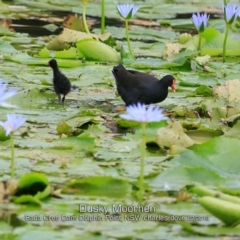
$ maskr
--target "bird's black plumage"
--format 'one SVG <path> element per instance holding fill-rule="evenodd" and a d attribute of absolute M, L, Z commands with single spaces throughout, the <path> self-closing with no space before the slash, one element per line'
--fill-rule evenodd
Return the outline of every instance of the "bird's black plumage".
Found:
<path fill-rule="evenodd" d="M 161 101 L 165 100 L 168 94 L 168 87 L 171 87 L 175 91 L 176 87 L 175 84 L 176 81 L 172 75 L 166 75 L 160 80 L 149 74 L 137 71 L 125 69 L 123 65 L 121 64 L 112 68 L 112 72 L 116 81 L 117 90 L 119 94 L 123 100 L 125 102 L 126 106 L 139 103 L 148 104 L 161 102 Z"/>
<path fill-rule="evenodd" d="M 70 92 L 71 88 L 71 84 L 69 80 L 65 75 L 61 73 L 58 67 L 57 61 L 55 59 L 51 59 L 48 63 L 48 65 L 52 68 L 53 72 L 53 84 L 56 95 L 57 93 L 59 104 L 64 104 L 65 96 Z M 63 95 L 62 99 L 61 96 L 61 95 Z"/>

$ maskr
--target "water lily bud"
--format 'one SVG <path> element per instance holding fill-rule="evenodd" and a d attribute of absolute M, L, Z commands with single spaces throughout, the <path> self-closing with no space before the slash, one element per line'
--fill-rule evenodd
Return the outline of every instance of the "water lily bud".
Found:
<path fill-rule="evenodd" d="M 224 18 L 226 22 L 226 23 L 231 24 L 232 24 L 239 15 L 240 13 L 240 7 L 238 7 L 234 4 L 233 4 L 230 3 L 225 6 L 223 6 L 224 14 Z"/>
<path fill-rule="evenodd" d="M 122 17 L 125 19 L 131 19 L 136 13 L 139 9 L 139 6 L 137 6 L 133 4 L 119 4 L 118 6 L 117 4 L 117 9 L 119 13 L 121 16 Z"/>
<path fill-rule="evenodd" d="M 192 22 L 194 23 L 195 27 L 198 31 L 199 32 L 201 33 L 202 32 L 206 29 L 209 18 L 209 14 L 208 16 L 205 12 L 204 14 L 196 13 L 198 14 L 193 14 L 192 17 Z"/>

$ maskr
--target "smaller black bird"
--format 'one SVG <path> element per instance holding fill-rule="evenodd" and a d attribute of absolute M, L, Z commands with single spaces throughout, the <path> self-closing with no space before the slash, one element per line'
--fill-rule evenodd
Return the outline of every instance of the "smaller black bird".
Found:
<path fill-rule="evenodd" d="M 57 61 L 55 59 L 51 59 L 48 63 L 48 64 L 53 70 L 53 82 L 55 93 L 57 94 L 58 98 L 59 104 L 64 104 L 65 96 L 70 92 L 71 88 L 71 84 L 69 80 L 65 75 L 61 73 L 58 67 Z M 61 96 L 61 95 L 63 95 L 62 99 Z"/>

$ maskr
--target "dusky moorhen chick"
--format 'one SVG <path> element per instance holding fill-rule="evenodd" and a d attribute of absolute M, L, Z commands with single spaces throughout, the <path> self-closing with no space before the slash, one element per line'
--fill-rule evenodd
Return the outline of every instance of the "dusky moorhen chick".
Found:
<path fill-rule="evenodd" d="M 55 93 L 57 94 L 58 98 L 59 104 L 64 104 L 65 96 L 70 92 L 71 88 L 71 84 L 69 80 L 65 75 L 61 73 L 58 67 L 57 61 L 55 59 L 51 59 L 48 63 L 48 65 L 52 68 L 53 72 L 53 82 Z M 63 95 L 62 99 L 61 96 L 61 95 Z"/>
<path fill-rule="evenodd" d="M 168 94 L 168 87 L 171 87 L 175 92 L 176 88 L 176 82 L 175 78 L 171 75 L 166 75 L 160 80 L 153 76 L 146 73 L 141 72 L 133 70 L 129 70 L 125 69 L 123 65 L 121 64 L 112 68 L 112 72 L 116 81 L 117 90 L 123 101 L 125 102 L 126 106 L 139 103 L 146 104 L 156 103 L 161 102 L 165 100 Z"/>

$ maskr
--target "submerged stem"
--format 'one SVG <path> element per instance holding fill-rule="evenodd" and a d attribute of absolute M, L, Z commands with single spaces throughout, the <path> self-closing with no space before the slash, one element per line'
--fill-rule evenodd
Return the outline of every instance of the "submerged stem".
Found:
<path fill-rule="evenodd" d="M 105 4 L 104 0 L 102 0 L 101 3 L 101 34 L 103 34 L 105 30 Z"/>
<path fill-rule="evenodd" d="M 127 19 L 125 19 L 125 24 L 126 32 L 126 36 L 128 44 L 129 51 L 132 56 L 133 56 L 133 54 L 132 50 L 129 36 L 128 23 L 129 20 Z"/>
<path fill-rule="evenodd" d="M 224 6 L 226 6 L 227 5 L 229 1 L 228 0 L 224 0 Z"/>
<path fill-rule="evenodd" d="M 82 12 L 83 19 L 83 23 L 85 30 L 89 35 L 90 33 L 90 31 L 89 31 L 86 19 L 86 8 L 87 4 L 83 4 L 83 14 Z"/>
<path fill-rule="evenodd" d="M 13 178 L 15 174 L 14 159 L 15 158 L 14 153 L 14 139 L 13 134 L 10 134 L 11 146 L 11 177 Z"/>
<path fill-rule="evenodd" d="M 201 39 L 202 41 L 201 33 L 199 33 L 198 45 L 197 50 L 198 51 L 199 51 L 198 55 L 202 54 L 201 53 Z"/>
<path fill-rule="evenodd" d="M 144 193 L 144 173 L 145 157 L 146 140 L 146 126 L 147 124 L 143 122 L 142 125 L 142 135 L 141 152 L 141 158 L 140 169 L 139 186 L 139 197 L 140 203 L 142 202 Z"/>
<path fill-rule="evenodd" d="M 228 24 L 226 24 L 226 30 L 224 38 L 223 47 L 223 62 L 227 61 L 226 60 L 226 47 L 227 39 L 229 31 L 230 25 Z"/>

